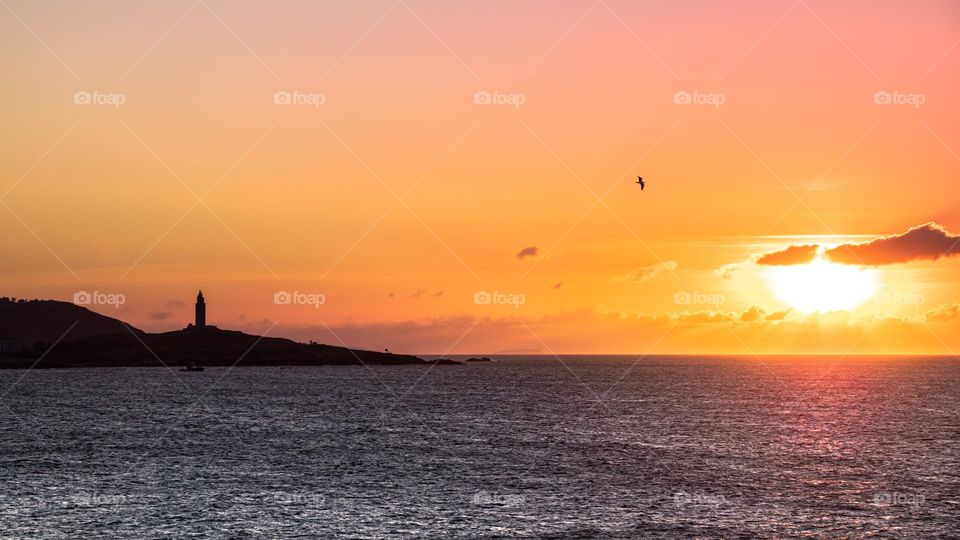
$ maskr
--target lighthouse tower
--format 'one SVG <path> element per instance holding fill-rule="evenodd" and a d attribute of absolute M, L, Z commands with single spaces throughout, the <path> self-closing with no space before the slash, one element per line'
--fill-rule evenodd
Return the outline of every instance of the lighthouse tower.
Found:
<path fill-rule="evenodd" d="M 206 326 L 206 308 L 204 298 L 201 290 L 200 292 L 199 290 L 196 302 L 195 311 L 195 327 L 202 328 Z"/>

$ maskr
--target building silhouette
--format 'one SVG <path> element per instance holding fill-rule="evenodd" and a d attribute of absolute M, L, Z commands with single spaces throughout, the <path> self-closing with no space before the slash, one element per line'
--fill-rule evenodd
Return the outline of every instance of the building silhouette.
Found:
<path fill-rule="evenodd" d="M 206 307 L 202 291 L 198 291 L 195 309 L 195 327 L 202 328 L 206 326 Z"/>

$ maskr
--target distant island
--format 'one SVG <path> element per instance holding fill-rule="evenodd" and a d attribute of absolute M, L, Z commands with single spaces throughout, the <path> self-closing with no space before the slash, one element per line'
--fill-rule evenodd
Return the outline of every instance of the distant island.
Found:
<path fill-rule="evenodd" d="M 47 368 L 197 366 L 233 366 L 360 365 L 460 364 L 451 360 L 428 361 L 415 356 L 352 349 L 316 343 L 300 343 L 288 339 L 251 335 L 239 331 L 223 330 L 206 324 L 206 305 L 201 292 L 197 298 L 195 322 L 182 330 L 160 333 L 147 333 L 120 320 L 96 313 L 72 303 L 52 300 L 18 300 L 0 297 L 0 369 Z"/>

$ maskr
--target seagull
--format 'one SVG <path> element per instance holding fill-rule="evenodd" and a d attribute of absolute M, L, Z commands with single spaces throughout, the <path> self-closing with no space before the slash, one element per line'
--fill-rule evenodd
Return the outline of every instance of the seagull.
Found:
<path fill-rule="evenodd" d="M 642 192 L 645 187 L 645 183 L 642 177 L 641 176 L 637 176 L 638 179 L 636 183 L 640 185 L 641 190 Z"/>

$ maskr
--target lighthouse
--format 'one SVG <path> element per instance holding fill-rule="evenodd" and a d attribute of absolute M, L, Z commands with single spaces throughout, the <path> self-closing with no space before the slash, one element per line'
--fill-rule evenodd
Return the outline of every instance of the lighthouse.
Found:
<path fill-rule="evenodd" d="M 204 299 L 202 291 L 198 291 L 198 294 L 195 307 L 195 327 L 202 328 L 206 326 L 206 308 Z"/>

